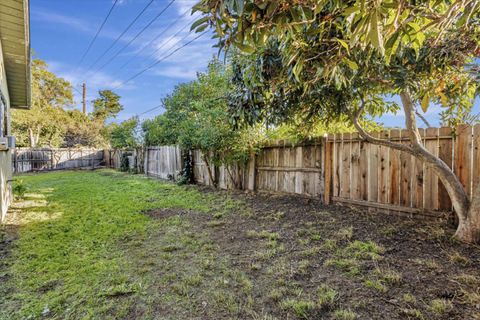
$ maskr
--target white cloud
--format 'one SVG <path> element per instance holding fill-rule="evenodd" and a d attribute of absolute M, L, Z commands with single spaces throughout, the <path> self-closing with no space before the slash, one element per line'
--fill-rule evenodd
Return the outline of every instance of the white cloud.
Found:
<path fill-rule="evenodd" d="M 59 24 L 84 32 L 93 32 L 95 31 L 91 28 L 91 24 L 87 23 L 87 21 L 77 18 L 61 14 L 47 10 L 43 9 L 35 9 L 37 10 L 32 10 L 31 15 L 31 19 L 36 21 L 50 23 Z"/>

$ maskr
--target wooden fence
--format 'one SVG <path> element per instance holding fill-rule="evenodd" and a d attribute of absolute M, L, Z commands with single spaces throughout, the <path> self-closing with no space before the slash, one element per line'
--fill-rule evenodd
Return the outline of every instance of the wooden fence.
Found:
<path fill-rule="evenodd" d="M 336 134 L 299 144 L 293 144 L 287 141 L 278 141 L 262 148 L 257 155 L 252 155 L 247 163 L 227 167 L 210 165 L 211 174 L 221 189 L 243 189 L 295 194 L 322 199 L 326 203 L 334 202 L 365 206 L 374 210 L 405 213 L 411 215 L 419 214 L 428 216 L 441 217 L 452 211 L 451 201 L 444 187 L 428 165 L 408 154 L 386 147 L 367 143 L 355 133 Z M 419 129 L 425 147 L 446 162 L 454 171 L 471 197 L 473 189 L 480 181 L 480 125 L 472 126 L 460 126 L 455 129 L 443 127 L 437 128 Z M 173 168 L 169 161 L 177 161 L 178 157 L 169 156 L 170 149 L 180 153 L 177 147 L 149 148 L 156 151 L 149 153 L 149 159 L 155 158 L 157 162 L 149 162 L 148 174 L 165 178 L 167 173 L 181 171 L 181 163 L 175 162 Z M 192 151 L 194 181 L 199 184 L 211 185 L 207 167 L 201 151 Z M 373 133 L 374 136 L 405 144 L 409 143 L 406 130 L 389 130 L 381 132 Z"/>
<path fill-rule="evenodd" d="M 443 185 L 430 167 L 409 154 L 386 147 L 366 143 L 356 133 L 329 135 L 325 145 L 327 161 L 327 166 L 325 178 L 326 186 L 325 200 L 366 206 L 378 209 L 418 214 L 438 216 L 452 209 L 451 201 Z M 460 126 L 454 130 L 448 127 L 420 129 L 420 131 L 425 148 L 441 158 L 458 176 L 470 197 L 474 186 L 478 184 L 480 176 L 480 125 L 472 126 Z M 407 144 L 408 138 L 406 130 L 390 130 L 374 134 L 378 137 Z"/>
<path fill-rule="evenodd" d="M 145 149 L 144 160 L 144 170 L 147 175 L 158 177 L 164 179 L 176 179 L 182 168 L 182 158 L 181 151 L 179 146 L 162 146 L 160 147 L 148 147 Z"/>
<path fill-rule="evenodd" d="M 40 148 L 36 149 L 32 148 L 16 148 L 12 156 L 12 164 L 14 172 L 19 173 L 37 171 L 58 170 L 80 168 L 95 168 L 104 165 L 104 151 L 99 149 L 86 149 Z"/>

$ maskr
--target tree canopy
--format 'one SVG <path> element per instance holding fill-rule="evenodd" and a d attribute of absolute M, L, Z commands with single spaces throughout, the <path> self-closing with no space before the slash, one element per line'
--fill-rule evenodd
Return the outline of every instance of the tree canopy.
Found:
<path fill-rule="evenodd" d="M 78 146 L 99 147 L 107 146 L 110 138 L 105 123 L 107 118 L 115 116 L 122 109 L 119 101 L 120 97 L 111 91 L 102 92 L 97 100 L 96 109 L 92 115 L 84 114 L 80 111 L 71 107 L 74 103 L 71 83 L 49 71 L 48 66 L 43 60 L 34 59 L 32 63 L 32 108 L 28 110 L 12 110 L 12 133 L 17 137 L 17 145 L 35 147 L 39 146 L 58 147 L 74 147 Z"/>
<path fill-rule="evenodd" d="M 203 12 L 203 17 L 191 26 L 199 32 L 209 26 L 214 27 L 219 40 L 218 47 L 226 49 L 234 47 L 248 54 L 261 54 L 260 67 L 255 69 L 256 82 L 247 88 L 255 94 L 247 95 L 246 103 L 238 104 L 239 114 L 276 116 L 294 113 L 338 118 L 348 116 L 362 137 L 369 142 L 387 146 L 411 154 L 428 164 L 443 183 L 451 199 L 459 220 L 456 237 L 467 242 L 480 242 L 480 186 L 471 202 L 458 178 L 446 164 L 424 147 L 417 127 L 415 111 L 418 105 L 426 112 L 432 102 L 441 104 L 443 108 L 442 117 L 453 124 L 469 112 L 479 91 L 478 82 L 480 47 L 480 3 L 475 0 L 450 1 L 446 0 L 425 1 L 421 2 L 404 0 L 306 1 L 286 1 L 200 0 L 193 10 Z M 405 116 L 405 124 L 410 136 L 410 146 L 376 138 L 367 133 L 360 122 L 366 114 L 377 116 L 396 109 L 396 105 L 385 101 L 385 95 L 399 95 Z M 306 103 L 291 104 L 286 102 L 297 97 Z"/>

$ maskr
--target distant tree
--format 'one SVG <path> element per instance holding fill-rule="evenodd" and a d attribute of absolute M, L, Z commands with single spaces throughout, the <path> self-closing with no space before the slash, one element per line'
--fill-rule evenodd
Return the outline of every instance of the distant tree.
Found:
<path fill-rule="evenodd" d="M 108 129 L 109 133 L 111 146 L 114 148 L 133 148 L 139 146 L 141 142 L 140 139 L 138 130 L 139 128 L 139 121 L 138 117 L 134 117 L 119 123 L 121 124 L 114 123 L 110 125 Z"/>
<path fill-rule="evenodd" d="M 27 145 L 31 147 L 35 147 L 39 145 L 57 146 L 62 143 L 65 130 L 63 125 L 66 121 L 66 114 L 64 109 L 73 104 L 73 98 L 72 87 L 70 83 L 64 79 L 57 76 L 49 70 L 47 64 L 43 61 L 35 58 L 32 62 L 32 108 L 29 110 L 13 110 L 12 115 L 12 129 L 13 133 L 17 138 L 19 145 Z"/>
<path fill-rule="evenodd" d="M 120 96 L 112 91 L 110 90 L 100 90 L 98 93 L 99 97 L 92 101 L 94 109 L 92 115 L 96 119 L 104 121 L 110 118 L 115 118 L 119 112 L 123 110 L 123 107 L 120 102 Z"/>

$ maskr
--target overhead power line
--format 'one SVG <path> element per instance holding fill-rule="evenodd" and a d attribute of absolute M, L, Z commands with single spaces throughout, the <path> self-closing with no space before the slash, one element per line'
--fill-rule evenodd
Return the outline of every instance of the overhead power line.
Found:
<path fill-rule="evenodd" d="M 169 25 L 164 29 L 153 39 L 139 49 L 135 55 L 124 64 L 116 70 L 120 70 L 127 66 L 130 63 L 136 58 L 140 55 L 141 52 L 151 45 L 156 41 L 162 36 L 178 22 L 188 13 L 192 10 L 191 9 L 187 9 L 183 14 L 176 19 Z"/>
<path fill-rule="evenodd" d="M 87 70 L 86 73 L 90 70 L 105 56 L 128 31 L 135 23 L 144 13 L 150 6 L 155 0 L 150 0 L 147 4 L 137 15 L 134 19 L 127 27 L 113 42 L 94 62 Z"/>
<path fill-rule="evenodd" d="M 97 69 L 94 73 L 96 73 L 112 62 L 115 58 L 119 56 L 121 52 L 122 52 L 131 44 L 144 32 L 169 8 L 175 1 L 176 0 L 171 0 L 167 5 L 167 6 L 163 8 L 161 12 L 156 15 L 147 25 L 143 28 L 126 44 L 115 53 L 114 56 L 107 60 L 101 67 Z"/>
<path fill-rule="evenodd" d="M 96 33 L 94 37 L 90 42 L 87 48 L 83 54 L 77 66 L 78 68 L 84 60 L 86 56 L 92 47 L 98 36 L 106 23 L 112 12 L 118 1 L 119 0 L 115 0 L 109 11 L 107 15 L 104 19 L 102 23 Z"/>
<path fill-rule="evenodd" d="M 140 116 L 147 113 L 151 112 L 164 106 L 163 103 L 157 106 L 147 110 L 141 113 L 137 114 L 137 116 Z"/>
<path fill-rule="evenodd" d="M 157 48 L 156 49 L 149 57 L 152 58 L 154 58 L 157 53 L 166 45 L 173 39 L 177 36 L 187 28 L 191 25 L 191 21 L 190 21 L 186 24 L 174 34 L 172 35 Z M 188 33 L 176 43 L 181 42 L 187 38 L 190 34 Z"/>
<path fill-rule="evenodd" d="M 171 56 L 183 48 L 189 45 L 196 40 L 206 34 L 209 30 L 206 30 L 199 35 L 174 50 L 154 63 L 150 65 L 126 80 L 115 87 L 112 89 L 117 89 L 146 72 Z"/>

